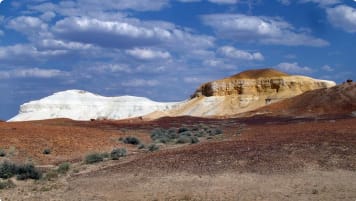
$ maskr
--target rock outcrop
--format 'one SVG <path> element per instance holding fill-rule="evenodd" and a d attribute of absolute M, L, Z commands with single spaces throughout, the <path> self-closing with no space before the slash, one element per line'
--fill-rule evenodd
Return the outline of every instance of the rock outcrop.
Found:
<path fill-rule="evenodd" d="M 60 118 L 67 118 L 75 120 L 106 119 L 122 119 L 142 116 L 152 112 L 171 109 L 178 103 L 174 102 L 165 103 L 157 102 L 151 100 L 143 97 L 128 96 L 110 97 L 105 97 L 81 90 L 69 90 L 60 92 L 36 101 L 32 101 L 21 105 L 19 114 L 8 121 L 23 121 L 38 120 Z"/>
<path fill-rule="evenodd" d="M 273 69 L 261 69 L 255 70 L 246 71 L 230 77 L 206 83 L 199 87 L 192 96 L 192 99 L 169 112 L 172 116 L 181 115 L 204 116 L 219 116 L 236 114 L 249 111 L 266 105 L 275 102 L 299 95 L 307 91 L 335 86 L 335 82 L 323 80 L 319 80 L 304 76 L 289 75 Z"/>

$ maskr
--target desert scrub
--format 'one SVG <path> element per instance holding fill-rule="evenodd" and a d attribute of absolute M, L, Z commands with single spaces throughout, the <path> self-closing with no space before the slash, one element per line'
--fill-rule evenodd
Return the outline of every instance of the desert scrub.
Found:
<path fill-rule="evenodd" d="M 136 148 L 140 149 L 144 149 L 146 146 L 143 144 L 141 144 Z"/>
<path fill-rule="evenodd" d="M 140 144 L 140 140 L 138 138 L 130 136 L 131 137 L 127 137 L 123 139 L 123 142 L 126 144 L 139 145 Z"/>
<path fill-rule="evenodd" d="M 67 173 L 70 169 L 71 164 L 69 162 L 66 162 L 62 163 L 58 166 L 57 171 L 58 173 L 63 174 Z"/>
<path fill-rule="evenodd" d="M 13 177 L 17 172 L 17 166 L 13 163 L 6 161 L 0 164 L 0 178 L 7 179 Z"/>
<path fill-rule="evenodd" d="M 19 180 L 23 180 L 32 179 L 37 180 L 41 178 L 42 177 L 42 173 L 37 169 L 35 167 L 33 164 L 23 164 L 25 165 L 21 165 L 18 167 L 17 174 L 16 178 Z"/>
<path fill-rule="evenodd" d="M 199 138 L 209 138 L 210 136 L 214 136 L 223 134 L 223 131 L 221 129 L 214 127 L 210 127 L 206 125 L 202 124 L 199 124 L 190 126 L 185 125 L 184 127 L 176 128 L 165 129 L 161 128 L 155 128 L 155 129 L 151 131 L 151 139 L 156 143 L 165 143 L 163 144 L 172 143 L 182 144 L 189 143 L 194 144 L 200 142 Z"/>
<path fill-rule="evenodd" d="M 159 150 L 159 146 L 155 144 L 149 144 L 151 145 L 147 145 L 149 146 L 147 147 L 149 151 L 153 152 Z"/>
<path fill-rule="evenodd" d="M 103 155 L 99 153 L 92 153 L 88 155 L 85 158 L 84 162 L 87 164 L 91 164 L 95 163 L 102 162 L 104 159 Z"/>
<path fill-rule="evenodd" d="M 110 158 L 113 160 L 117 160 L 121 157 L 125 157 L 127 154 L 127 152 L 125 148 L 116 148 L 118 149 L 113 149 L 110 154 Z"/>
<path fill-rule="evenodd" d="M 0 178 L 7 179 L 12 177 L 16 175 L 18 180 L 34 179 L 37 180 L 41 178 L 42 177 L 42 173 L 32 164 L 27 164 L 17 165 L 13 163 L 5 161 L 1 164 L 0 165 Z"/>
<path fill-rule="evenodd" d="M 51 149 L 47 148 L 43 150 L 43 154 L 47 155 L 50 154 L 51 154 Z"/>
<path fill-rule="evenodd" d="M 6 152 L 2 149 L 0 147 L 0 157 L 5 157 L 6 156 Z"/>

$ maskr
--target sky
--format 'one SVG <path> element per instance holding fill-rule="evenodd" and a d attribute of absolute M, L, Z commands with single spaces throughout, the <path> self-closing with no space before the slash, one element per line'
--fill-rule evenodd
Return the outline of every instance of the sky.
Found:
<path fill-rule="evenodd" d="M 146 97 L 158 101 L 180 101 L 188 98 L 200 84 L 232 75 L 248 69 L 267 68 L 275 68 L 287 73 L 310 76 L 315 78 L 331 80 L 340 83 L 347 79 L 355 79 L 356 69 L 356 0 L 350 0 L 121 0 L 0 0 L 0 119 L 6 120 L 18 113 L 20 104 L 47 96 L 59 91 L 71 89 L 80 89 L 107 96 L 133 95 Z"/>

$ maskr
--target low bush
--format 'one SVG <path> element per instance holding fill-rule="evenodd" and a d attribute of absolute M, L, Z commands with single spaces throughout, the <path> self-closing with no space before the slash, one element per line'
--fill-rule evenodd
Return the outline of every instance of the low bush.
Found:
<path fill-rule="evenodd" d="M 182 127 L 178 129 L 178 133 L 182 133 L 188 131 L 189 131 L 189 129 L 185 127 Z"/>
<path fill-rule="evenodd" d="M 102 154 L 98 153 L 92 153 L 88 155 L 85 158 L 85 162 L 86 164 L 90 164 L 97 163 L 103 161 L 104 157 L 103 158 Z"/>
<path fill-rule="evenodd" d="M 37 180 L 41 178 L 42 177 L 42 173 L 37 169 L 35 167 L 33 164 L 25 164 L 20 166 L 19 165 L 17 172 L 17 179 L 20 180 L 33 179 Z"/>
<path fill-rule="evenodd" d="M 159 146 L 155 144 L 149 144 L 151 145 L 147 145 L 149 146 L 147 147 L 150 152 L 151 150 L 151 152 L 159 150 Z"/>
<path fill-rule="evenodd" d="M 130 137 L 132 136 L 128 137 L 127 137 L 123 139 L 123 142 L 126 144 L 139 145 L 140 144 L 140 140 L 138 138 L 134 137 Z"/>
<path fill-rule="evenodd" d="M 140 144 L 138 147 L 138 149 L 144 149 L 145 147 L 145 145 L 144 144 Z"/>
<path fill-rule="evenodd" d="M 111 159 L 113 160 L 117 160 L 121 157 L 125 157 L 127 154 L 127 153 L 126 149 L 122 148 L 118 148 L 120 149 L 113 149 L 111 153 L 110 154 Z"/>
<path fill-rule="evenodd" d="M 223 132 L 221 129 L 214 127 L 210 127 L 206 125 L 202 124 L 196 124 L 198 125 L 187 126 L 181 127 L 177 129 L 175 128 L 166 129 L 160 128 L 155 128 L 151 133 L 151 138 L 154 142 L 167 144 L 168 143 L 176 143 L 180 144 L 189 143 L 193 144 L 199 142 L 199 138 L 206 137 L 210 139 L 209 136 L 213 136 L 223 134 Z"/>
<path fill-rule="evenodd" d="M 43 154 L 47 155 L 50 154 L 51 154 L 51 149 L 47 148 L 43 150 Z"/>
<path fill-rule="evenodd" d="M 2 149 L 0 149 L 0 157 L 5 157 L 6 156 L 6 152 Z"/>
<path fill-rule="evenodd" d="M 58 166 L 57 171 L 58 173 L 63 174 L 67 173 L 70 169 L 71 164 L 69 162 L 66 162 L 62 163 Z"/>
<path fill-rule="evenodd" d="M 101 156 L 105 159 L 105 158 L 109 158 L 110 156 L 111 155 L 107 152 L 103 152 L 102 154 L 101 152 Z"/>
<path fill-rule="evenodd" d="M 7 161 L 6 161 L 0 164 L 0 178 L 7 179 L 13 177 L 15 175 L 16 175 L 18 167 L 14 164 Z"/>

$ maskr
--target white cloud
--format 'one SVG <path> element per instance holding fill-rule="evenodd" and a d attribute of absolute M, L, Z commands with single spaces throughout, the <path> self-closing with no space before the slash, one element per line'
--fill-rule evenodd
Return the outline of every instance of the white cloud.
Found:
<path fill-rule="evenodd" d="M 334 71 L 334 70 L 331 66 L 327 65 L 325 65 L 320 68 L 325 71 L 330 72 Z"/>
<path fill-rule="evenodd" d="M 325 46 L 329 44 L 327 41 L 311 36 L 308 32 L 299 30 L 280 18 L 276 18 L 260 16 L 250 16 L 239 14 L 215 14 L 211 15 L 206 15 L 202 17 L 204 23 L 209 26 L 213 27 L 219 36 L 230 39 L 239 41 L 256 42 L 264 44 L 284 45 L 291 46 L 317 46 L 315 47 Z"/>
<path fill-rule="evenodd" d="M 0 4 L 1 3 L 5 0 L 0 0 Z"/>
<path fill-rule="evenodd" d="M 15 59 L 13 60 L 20 59 L 25 59 L 22 57 L 31 57 L 35 59 L 39 59 L 50 56 L 53 56 L 65 54 L 67 52 L 64 50 L 46 50 L 42 51 L 37 49 L 36 47 L 30 45 L 16 44 L 18 45 L 0 47 L 0 59 L 4 60 L 9 59 Z"/>
<path fill-rule="evenodd" d="M 235 4 L 239 2 L 241 0 L 207 0 L 210 2 L 218 4 Z"/>
<path fill-rule="evenodd" d="M 290 5 L 291 3 L 291 1 L 289 0 L 278 0 L 281 4 L 286 5 Z"/>
<path fill-rule="evenodd" d="M 130 55 L 136 58 L 144 60 L 164 59 L 169 59 L 171 56 L 169 52 L 165 51 L 154 50 L 145 48 L 143 49 L 138 48 L 134 48 L 134 49 L 127 50 L 126 52 Z"/>
<path fill-rule="evenodd" d="M 218 49 L 218 53 L 226 57 L 233 59 L 244 60 L 248 60 L 250 61 L 255 60 L 259 61 L 264 60 L 264 56 L 259 52 L 250 52 L 242 50 L 237 49 L 231 46 L 224 46 Z"/>
<path fill-rule="evenodd" d="M 187 48 L 194 49 L 204 48 L 213 46 L 213 38 L 208 36 L 200 35 L 195 35 L 185 30 L 176 27 L 172 24 L 164 22 L 147 22 L 134 19 L 108 20 L 102 20 L 86 17 L 70 17 L 57 22 L 54 28 L 54 31 L 59 37 L 67 40 L 98 45 L 102 47 L 107 47 L 125 49 L 130 49 L 134 47 L 160 45 L 162 45 L 177 50 L 181 49 L 186 50 Z"/>
<path fill-rule="evenodd" d="M 277 65 L 276 68 L 280 69 L 281 70 L 290 73 L 304 74 L 308 74 L 312 72 L 314 71 L 310 68 L 306 66 L 300 66 L 297 62 L 291 63 L 284 62 Z"/>
<path fill-rule="evenodd" d="M 155 80 L 136 79 L 132 79 L 134 80 L 129 80 L 125 82 L 124 82 L 120 85 L 124 86 L 129 87 L 140 87 L 151 86 L 149 87 L 157 86 L 159 83 L 159 81 Z"/>
<path fill-rule="evenodd" d="M 67 74 L 67 73 L 60 70 L 54 69 L 49 69 L 31 68 L 28 68 L 24 69 L 17 69 L 5 71 L 0 71 L 0 79 L 20 78 L 49 78 L 63 76 Z"/>
<path fill-rule="evenodd" d="M 328 19 L 333 26 L 340 28 L 347 32 L 354 33 L 356 32 L 356 9 L 345 5 L 340 5 L 335 7 L 326 9 Z"/>
<path fill-rule="evenodd" d="M 310 2 L 319 4 L 319 5 L 324 7 L 325 6 L 329 6 L 334 5 L 342 2 L 339 1 L 341 0 L 300 0 L 301 3 L 306 3 Z"/>

